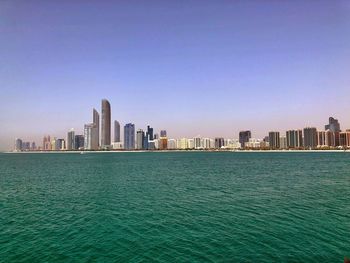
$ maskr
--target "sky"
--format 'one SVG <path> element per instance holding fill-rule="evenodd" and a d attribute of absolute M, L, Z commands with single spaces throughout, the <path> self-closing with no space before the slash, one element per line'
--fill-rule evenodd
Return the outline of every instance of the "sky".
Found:
<path fill-rule="evenodd" d="M 118 120 L 123 125 L 130 122 L 135 123 L 136 128 L 145 128 L 149 124 L 157 130 L 166 129 L 170 138 L 192 137 L 196 136 L 237 138 L 240 130 L 251 130 L 253 138 L 262 138 L 271 130 L 281 131 L 312 126 L 323 129 L 330 115 L 339 118 L 342 130 L 350 127 L 350 1 L 315 1 L 311 0 L 281 1 L 274 0 L 258 1 L 208 1 L 204 0 L 190 1 L 97 1 L 33 1 L 1 0 L 0 8 L 0 150 L 11 150 L 16 137 L 41 144 L 44 134 L 65 139 L 68 129 L 74 128 L 77 134 L 82 133 L 84 124 L 92 121 L 92 108 L 101 111 L 101 99 L 106 98 L 111 104 L 113 120 Z"/>

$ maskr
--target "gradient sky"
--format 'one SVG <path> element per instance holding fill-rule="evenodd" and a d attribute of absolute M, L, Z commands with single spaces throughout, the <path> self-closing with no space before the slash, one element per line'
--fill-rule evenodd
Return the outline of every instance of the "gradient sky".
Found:
<path fill-rule="evenodd" d="M 101 98 L 107 98 L 111 103 L 113 119 L 118 119 L 122 125 L 132 121 L 138 129 L 150 124 L 157 130 L 166 129 L 170 138 L 201 136 L 237 138 L 239 129 L 251 129 L 253 137 L 262 138 L 270 129 L 283 132 L 287 129 L 313 126 L 322 129 L 330 116 L 338 117 L 342 129 L 350 127 L 350 1 L 180 1 L 30 1 L 1 0 L 0 7 L 0 150 L 12 149 L 15 136 L 39 143 L 45 134 L 65 138 L 68 129 L 73 128 L 79 133 L 83 133 L 83 124 L 92 121 L 92 108 L 100 109 Z"/>

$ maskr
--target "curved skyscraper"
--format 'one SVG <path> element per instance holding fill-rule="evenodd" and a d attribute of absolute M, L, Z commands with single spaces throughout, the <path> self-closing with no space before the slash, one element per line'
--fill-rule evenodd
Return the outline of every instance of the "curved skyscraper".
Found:
<path fill-rule="evenodd" d="M 101 118 L 102 116 L 101 123 L 101 147 L 104 148 L 107 146 L 107 147 L 111 145 L 111 109 L 110 104 L 107 99 L 103 99 L 102 101 Z"/>

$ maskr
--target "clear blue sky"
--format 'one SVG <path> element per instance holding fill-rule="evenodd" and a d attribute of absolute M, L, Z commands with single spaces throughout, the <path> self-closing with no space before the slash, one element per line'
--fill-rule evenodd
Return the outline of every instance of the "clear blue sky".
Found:
<path fill-rule="evenodd" d="M 93 106 L 100 110 L 100 100 L 107 97 L 112 107 L 112 118 L 120 121 L 122 125 L 128 122 L 134 122 L 137 128 L 144 128 L 149 123 L 157 129 L 167 129 L 170 137 L 191 137 L 199 134 L 203 136 L 237 138 L 239 129 L 252 129 L 253 137 L 261 138 L 270 130 L 284 131 L 290 128 L 302 128 L 307 125 L 322 128 L 330 115 L 338 118 L 343 129 L 350 127 L 350 1 L 126 1 L 26 1 L 4 0 L 0 2 L 0 150 L 11 149 L 15 137 L 41 142 L 43 134 L 65 138 L 68 128 L 75 128 L 78 133 L 82 132 L 84 123 L 91 122 Z"/>

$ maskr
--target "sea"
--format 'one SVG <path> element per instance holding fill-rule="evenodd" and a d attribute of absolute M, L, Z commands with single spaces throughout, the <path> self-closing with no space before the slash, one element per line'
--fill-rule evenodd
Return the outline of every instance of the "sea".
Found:
<path fill-rule="evenodd" d="M 0 154 L 0 262 L 250 262 L 343 262 L 345 257 L 350 257 L 350 153 L 344 152 L 166 152 L 132 152 L 128 153 L 36 153 Z"/>

